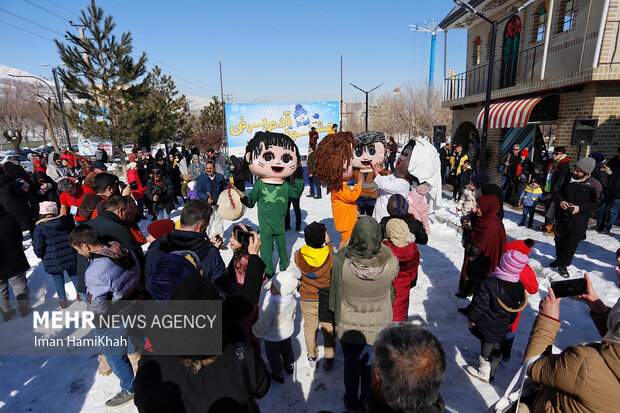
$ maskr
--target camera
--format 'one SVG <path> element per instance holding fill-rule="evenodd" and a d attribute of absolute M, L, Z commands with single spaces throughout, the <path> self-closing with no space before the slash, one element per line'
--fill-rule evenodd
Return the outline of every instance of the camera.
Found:
<path fill-rule="evenodd" d="M 570 207 L 567 207 L 565 211 L 566 211 L 566 214 L 570 216 L 573 215 L 574 209 L 574 207 L 572 206 L 568 206 Z"/>

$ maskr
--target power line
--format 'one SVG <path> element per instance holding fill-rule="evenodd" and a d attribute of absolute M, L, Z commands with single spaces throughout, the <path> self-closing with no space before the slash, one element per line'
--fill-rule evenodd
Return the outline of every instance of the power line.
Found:
<path fill-rule="evenodd" d="M 0 11 L 4 12 L 29 23 L 40 27 L 51 32 L 56 34 L 62 37 L 62 33 L 55 31 L 55 30 L 29 19 L 23 17 L 11 12 L 4 9 L 0 8 Z"/>
<path fill-rule="evenodd" d="M 64 21 L 68 21 L 70 19 L 67 19 L 64 17 L 54 12 L 35 3 L 29 0 L 23 0 L 26 2 L 54 16 Z"/>
<path fill-rule="evenodd" d="M 163 65 L 168 67 L 173 70 L 177 72 L 175 76 L 197 86 L 202 89 L 211 93 L 217 94 L 214 89 L 208 88 L 201 85 L 188 79 L 185 79 L 177 74 L 180 73 L 186 76 L 191 77 L 191 76 L 177 69 L 166 63 L 162 60 L 155 57 L 151 55 L 147 54 L 147 55 L 151 59 L 159 62 Z M 171 70 L 167 71 L 171 74 L 172 74 Z M 146 53 L 145 51 L 142 52 Z"/>
<path fill-rule="evenodd" d="M 78 14 L 77 14 L 74 12 L 51 0 L 46 0 L 50 3 L 66 11 L 67 12 L 72 14 L 79 18 L 82 17 Z"/>
<path fill-rule="evenodd" d="M 1 23 L 5 24 L 14 28 L 28 33 L 41 38 L 49 41 L 54 42 L 54 40 L 41 35 L 22 28 L 14 25 L 10 23 L 5 22 L 1 20 L 0 19 L 0 23 Z"/>

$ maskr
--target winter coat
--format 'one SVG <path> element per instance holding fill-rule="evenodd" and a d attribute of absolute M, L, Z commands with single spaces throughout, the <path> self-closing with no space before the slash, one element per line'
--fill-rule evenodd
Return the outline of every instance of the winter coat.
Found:
<path fill-rule="evenodd" d="M 46 218 L 37 221 L 33 234 L 32 243 L 35 255 L 43 260 L 43 266 L 46 272 L 53 275 L 62 274 L 65 269 L 70 276 L 77 274 L 77 259 L 76 252 L 71 246 L 68 241 L 70 231 L 74 228 L 73 218 L 59 214 L 58 216 Z"/>
<path fill-rule="evenodd" d="M 375 341 L 378 330 L 392 321 L 392 305 L 390 291 L 392 281 L 397 277 L 399 267 L 398 260 L 387 246 L 382 246 L 379 253 L 375 257 L 368 259 L 345 259 L 342 270 L 341 291 L 341 310 L 340 321 L 336 328 L 336 335 L 342 342 L 372 345 Z"/>
<path fill-rule="evenodd" d="M 380 224 L 383 236 L 385 239 L 385 228 L 389 220 L 396 218 L 401 219 L 407 223 L 409 230 L 415 237 L 415 243 L 419 245 L 426 245 L 428 241 L 428 236 L 424 227 L 423 224 L 412 215 L 408 213 L 407 215 L 398 217 L 393 217 L 391 216 L 385 217 L 381 220 Z"/>
<path fill-rule="evenodd" d="M 85 281 L 88 299 L 88 310 L 98 314 L 105 314 L 112 305 L 111 301 L 130 299 L 137 293 L 140 279 L 140 266 L 133 252 L 118 242 L 110 241 L 90 254 L 88 267 L 85 273 Z"/>
<path fill-rule="evenodd" d="M 468 159 L 467 154 L 463 152 L 460 154 L 453 153 L 450 159 L 450 176 L 457 176 L 461 175 L 463 169 L 464 161 Z"/>
<path fill-rule="evenodd" d="M 175 229 L 172 232 L 153 242 L 149 248 L 146 258 L 145 265 L 145 284 L 147 291 L 150 291 L 152 272 L 161 254 L 175 251 L 190 250 L 197 254 L 202 265 L 203 275 L 213 282 L 222 292 L 230 292 L 230 284 L 226 276 L 226 268 L 218 250 L 210 241 L 204 233 Z"/>
<path fill-rule="evenodd" d="M 566 222 L 570 220 L 574 222 L 582 222 L 587 221 L 591 211 L 597 208 L 602 201 L 602 191 L 600 183 L 589 175 L 584 181 L 578 182 L 570 182 L 560 187 L 554 187 L 553 192 L 553 200 L 558 206 L 558 212 L 555 217 L 559 221 Z M 559 206 L 563 200 L 571 204 L 579 206 L 579 212 L 570 216 L 565 213 Z"/>
<path fill-rule="evenodd" d="M 554 190 L 554 188 L 561 188 L 566 182 L 570 180 L 571 173 L 570 170 L 570 161 L 568 157 L 569 156 L 565 156 L 555 164 L 552 160 L 547 169 L 547 172 L 545 184 L 542 190 L 548 193 L 552 193 Z"/>
<path fill-rule="evenodd" d="M 608 179 L 608 184 L 605 193 L 605 201 L 609 201 L 620 198 L 620 168 L 617 168 Z"/>
<path fill-rule="evenodd" d="M 542 189 L 540 186 L 534 189 L 530 183 L 522 192 L 519 199 L 520 203 L 527 207 L 535 207 L 541 199 L 543 195 Z"/>
<path fill-rule="evenodd" d="M 600 182 L 603 191 L 604 193 L 608 184 L 609 177 L 612 173 L 611 169 L 607 168 L 603 163 L 597 163 L 592 171 L 591 176 Z"/>
<path fill-rule="evenodd" d="M 53 180 L 57 183 L 63 178 L 73 176 L 70 170 L 66 166 L 62 165 L 57 165 L 53 162 L 49 162 L 46 169 L 46 174 Z"/>
<path fill-rule="evenodd" d="M 202 413 L 209 412 L 248 413 L 250 403 L 254 404 L 254 412 L 260 412 L 259 407 L 254 400 L 248 400 L 248 395 L 252 394 L 253 398 L 259 399 L 266 395 L 270 386 L 270 376 L 264 361 L 248 343 L 241 343 L 249 371 L 250 391 L 246 388 L 244 377 L 244 368 L 236 354 L 236 346 L 230 343 L 223 346 L 222 353 L 214 363 L 203 367 L 196 375 L 182 364 L 182 358 L 178 356 L 143 355 L 134 381 L 135 395 L 134 403 L 140 413 Z"/>
<path fill-rule="evenodd" d="M 515 177 L 514 176 L 516 170 L 516 167 L 520 159 L 519 155 L 515 155 L 511 152 L 507 152 L 501 159 L 501 166 L 503 169 L 503 175 L 511 177 Z M 506 167 L 504 164 L 509 161 L 509 165 Z"/>
<path fill-rule="evenodd" d="M 332 244 L 330 243 L 321 248 L 315 248 L 305 245 L 294 253 L 294 258 L 295 262 L 302 274 L 299 290 L 301 300 L 318 302 L 319 296 L 318 292 L 320 288 L 325 288 L 330 286 L 331 272 L 332 265 L 335 252 Z"/>
<path fill-rule="evenodd" d="M 130 186 L 134 183 L 135 190 L 132 186 L 132 194 L 134 198 L 139 199 L 143 198 L 146 188 L 142 182 L 140 178 L 137 170 L 131 169 L 127 171 L 127 181 Z"/>
<path fill-rule="evenodd" d="M 536 274 L 533 270 L 528 263 L 521 272 L 519 277 L 521 282 L 524 286 L 525 290 L 528 294 L 536 294 L 538 290 L 539 286 Z M 507 333 L 514 333 L 517 329 L 519 324 L 520 318 L 521 313 L 519 312 L 515 321 L 511 325 Z"/>
<path fill-rule="evenodd" d="M 34 222 L 34 217 L 32 216 L 32 212 L 27 202 L 20 192 L 22 192 L 15 180 L 15 179 L 3 173 L 0 177 L 0 203 L 4 208 L 5 211 L 13 215 L 20 227 L 21 231 L 26 231 L 32 229 Z"/>
<path fill-rule="evenodd" d="M 29 269 L 30 267 L 24 251 L 22 243 L 23 239 L 22 230 L 14 216 L 10 213 L 5 211 L 4 207 L 0 204 L 0 236 L 0 261 L 3 265 L 0 265 L 0 279 L 5 280 Z"/>
<path fill-rule="evenodd" d="M 196 163 L 195 160 L 200 158 L 199 157 L 198 155 L 193 155 L 192 160 L 189 167 L 189 171 L 192 180 L 197 180 L 199 176 L 205 173 L 205 167 L 204 163 L 200 162 Z"/>
<path fill-rule="evenodd" d="M 480 189 L 482 195 L 494 195 L 498 199 L 499 203 L 499 210 L 496 215 L 502 221 L 504 216 L 503 201 L 503 192 L 499 186 L 493 183 L 485 183 Z"/>
<path fill-rule="evenodd" d="M 470 321 L 476 325 L 470 331 L 483 342 L 494 343 L 499 343 L 504 337 L 510 326 L 515 320 L 519 312 L 524 308 L 527 303 L 527 299 L 523 285 L 520 281 L 515 283 L 508 282 L 492 276 L 484 279 L 480 285 L 478 292 L 475 294 L 471 303 L 466 309 L 466 315 Z"/>
<path fill-rule="evenodd" d="M 467 186 L 463 191 L 461 198 L 457 205 L 457 208 L 460 212 L 462 216 L 467 215 L 472 212 L 477 208 L 477 200 L 481 195 L 480 188 L 473 191 Z"/>
<path fill-rule="evenodd" d="M 532 162 L 527 158 L 523 160 L 519 159 L 514 168 L 514 182 L 518 182 L 525 183 L 529 182 L 531 174 L 534 172 L 534 166 Z"/>
<path fill-rule="evenodd" d="M 205 173 L 199 176 L 196 182 L 196 188 L 198 195 L 199 199 L 208 200 L 209 196 L 212 198 L 214 206 L 215 204 L 216 206 L 219 195 L 224 189 L 227 183 L 224 176 L 216 172 L 213 179 Z"/>
<path fill-rule="evenodd" d="M 161 206 L 166 209 L 167 213 L 170 214 L 174 208 L 173 197 L 174 199 L 174 187 L 168 176 L 162 175 L 161 180 L 162 181 L 161 185 L 156 185 L 153 179 L 149 180 L 146 186 L 146 190 L 144 194 L 146 198 L 154 203 L 154 208 L 158 210 L 157 206 Z M 159 199 L 155 202 L 153 198 L 157 193 L 158 190 Z"/>
<path fill-rule="evenodd" d="M 308 176 L 314 175 L 315 173 L 315 167 L 316 163 L 315 159 L 314 152 L 308 154 L 307 159 L 307 172 Z"/>
<path fill-rule="evenodd" d="M 297 302 L 294 294 L 290 294 L 285 296 L 272 294 L 270 291 L 267 291 L 260 309 L 258 320 L 252 327 L 252 331 L 254 335 L 267 341 L 278 342 L 291 337 L 294 331 L 294 324 Z"/>
<path fill-rule="evenodd" d="M 39 203 L 47 201 L 55 202 L 60 207 L 60 201 L 59 196 L 57 192 L 57 184 L 43 172 L 37 171 L 34 174 L 34 178 L 36 182 L 37 189 L 35 194 L 36 202 Z M 42 182 L 46 184 L 45 191 L 42 187 Z"/>
<path fill-rule="evenodd" d="M 422 186 L 416 188 L 410 192 L 406 195 L 406 199 L 409 204 L 408 213 L 412 215 L 417 220 L 423 224 L 426 235 L 430 234 L 430 229 L 428 216 L 429 206 L 427 202 L 426 195 L 425 191 L 420 192 L 421 188 L 425 188 Z M 419 241 L 418 244 L 422 244 Z"/>
<path fill-rule="evenodd" d="M 415 242 L 403 247 L 397 247 L 388 240 L 384 240 L 383 243 L 388 246 L 399 262 L 399 268 L 397 278 L 404 278 L 409 279 L 413 284 L 416 280 L 418 275 L 418 269 L 420 261 L 420 254 Z"/>
<path fill-rule="evenodd" d="M 462 170 L 461 177 L 460 181 L 461 191 L 465 190 L 468 186 L 470 182 L 473 175 L 473 170 L 470 165 L 470 167 Z"/>
<path fill-rule="evenodd" d="M 535 356 L 543 355 L 529 366 L 527 373 L 533 381 L 542 385 L 533 404 L 533 412 L 558 413 L 562 412 L 581 413 L 608 413 L 617 412 L 620 404 L 620 345 L 612 342 L 595 342 L 572 346 L 567 348 L 559 354 L 542 355 L 554 342 L 561 325 L 559 321 L 543 315 L 538 315 L 533 326 L 525 354 L 525 360 Z M 590 314 L 602 335 L 606 334 L 606 318 L 608 313 L 596 315 Z"/>

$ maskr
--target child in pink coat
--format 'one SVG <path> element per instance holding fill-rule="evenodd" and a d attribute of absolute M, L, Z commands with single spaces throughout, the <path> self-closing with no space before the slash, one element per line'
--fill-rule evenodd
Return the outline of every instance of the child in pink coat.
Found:
<path fill-rule="evenodd" d="M 427 235 L 430 235 L 430 230 L 428 218 L 428 214 L 429 206 L 427 203 L 426 196 L 429 188 L 425 185 L 421 184 L 412 191 L 407 194 L 407 199 L 409 206 L 408 213 L 413 215 L 416 219 L 420 221 L 423 225 Z"/>

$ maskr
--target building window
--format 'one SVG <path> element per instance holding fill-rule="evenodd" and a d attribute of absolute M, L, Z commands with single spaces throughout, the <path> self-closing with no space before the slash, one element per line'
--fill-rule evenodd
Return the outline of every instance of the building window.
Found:
<path fill-rule="evenodd" d="M 574 20 L 575 2 L 574 0 L 564 0 L 564 5 L 563 22 L 562 31 L 564 32 L 569 30 L 572 28 Z"/>
<path fill-rule="evenodd" d="M 544 40 L 545 36 L 547 21 L 548 13 L 548 9 L 547 11 L 548 6 L 547 2 L 543 2 L 540 8 L 536 14 L 536 29 L 537 27 L 536 36 L 536 42 Z"/>
<path fill-rule="evenodd" d="M 480 36 L 477 36 L 474 41 L 473 48 L 473 64 L 475 65 L 479 65 L 481 61 L 481 53 L 482 51 L 481 40 Z"/>

